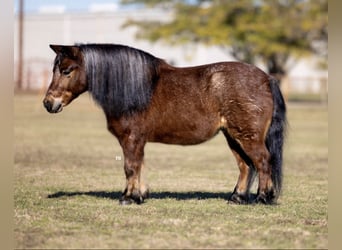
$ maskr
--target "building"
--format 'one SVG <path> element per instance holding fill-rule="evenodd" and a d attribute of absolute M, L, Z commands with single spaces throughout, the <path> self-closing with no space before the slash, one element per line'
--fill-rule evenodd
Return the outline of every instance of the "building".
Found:
<path fill-rule="evenodd" d="M 181 46 L 172 46 L 162 43 L 153 43 L 143 40 L 137 40 L 135 36 L 136 31 L 136 27 L 123 28 L 123 26 L 129 19 L 140 20 L 153 20 L 166 21 L 172 19 L 172 13 L 163 9 L 123 10 L 119 9 L 93 5 L 88 12 L 71 13 L 60 7 L 50 8 L 42 8 L 40 12 L 26 14 L 24 20 L 23 53 L 24 62 L 23 69 L 23 89 L 44 89 L 48 86 L 52 73 L 52 65 L 54 57 L 54 52 L 49 48 L 49 44 L 58 44 L 71 45 L 75 43 L 112 43 L 123 44 L 144 50 L 156 56 L 164 59 L 175 66 L 188 66 L 204 64 L 221 61 L 231 61 L 236 60 L 228 54 L 218 47 L 207 47 L 203 45 L 190 44 Z M 289 91 L 306 92 L 312 92 L 317 93 L 326 87 L 327 72 L 318 70 L 315 65 L 315 60 L 311 59 L 304 59 L 293 65 L 289 75 L 289 83 L 287 87 Z M 15 73 L 16 75 L 18 52 L 18 17 L 15 21 L 14 50 Z"/>

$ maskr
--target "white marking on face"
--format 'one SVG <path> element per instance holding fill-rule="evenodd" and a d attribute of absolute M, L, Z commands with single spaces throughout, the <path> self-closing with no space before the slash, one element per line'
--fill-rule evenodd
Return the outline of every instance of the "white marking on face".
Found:
<path fill-rule="evenodd" d="M 53 98 L 53 103 L 52 110 L 57 113 L 58 112 L 60 112 L 63 108 L 62 102 L 62 98 L 60 97 L 56 98 Z"/>

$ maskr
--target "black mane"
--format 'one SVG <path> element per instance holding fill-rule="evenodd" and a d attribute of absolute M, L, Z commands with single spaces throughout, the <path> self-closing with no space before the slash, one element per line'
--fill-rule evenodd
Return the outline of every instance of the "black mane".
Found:
<path fill-rule="evenodd" d="M 160 61 L 161 60 L 143 51 L 125 46 L 112 44 L 83 44 L 78 46 L 83 53 L 85 68 L 89 91 L 95 100 L 103 109 L 106 114 L 118 117 L 143 110 L 149 105 L 153 92 L 154 86 L 158 77 L 157 69 Z"/>

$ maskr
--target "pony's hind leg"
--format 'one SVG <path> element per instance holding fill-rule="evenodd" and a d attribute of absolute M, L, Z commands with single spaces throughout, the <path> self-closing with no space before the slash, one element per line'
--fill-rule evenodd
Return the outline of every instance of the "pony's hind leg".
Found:
<path fill-rule="evenodd" d="M 229 199 L 229 203 L 241 204 L 245 204 L 249 203 L 249 193 L 251 185 L 252 185 L 256 175 L 256 172 L 252 162 L 239 145 L 235 140 L 230 137 L 227 131 L 223 131 L 229 145 L 237 161 L 240 172 L 238 180 L 233 192 Z"/>
<path fill-rule="evenodd" d="M 276 195 L 277 195 L 274 187 L 271 174 L 272 174 L 272 171 L 271 166 L 269 162 L 270 155 L 266 147 L 264 147 L 261 152 L 256 152 L 256 156 L 255 159 L 259 175 L 259 184 L 257 196 L 255 200 L 256 203 L 270 204 L 274 204 L 276 201 Z"/>
<path fill-rule="evenodd" d="M 264 142 L 259 141 L 242 141 L 242 146 L 244 150 L 249 157 L 252 161 L 258 173 L 259 179 L 259 184 L 257 196 L 254 202 L 256 203 L 271 204 L 275 203 L 276 199 L 276 192 L 273 184 L 272 177 L 272 167 L 270 163 L 270 154 L 266 147 Z"/>

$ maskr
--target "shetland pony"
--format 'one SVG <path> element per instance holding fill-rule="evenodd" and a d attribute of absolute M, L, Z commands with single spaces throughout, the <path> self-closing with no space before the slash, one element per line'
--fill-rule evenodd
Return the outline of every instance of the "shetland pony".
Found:
<path fill-rule="evenodd" d="M 142 203 L 149 193 L 140 175 L 144 164 L 144 147 L 147 142 L 154 142 L 183 145 L 194 145 L 207 141 L 221 131 L 225 137 L 236 159 L 240 172 L 237 183 L 228 202 L 243 204 L 249 203 L 250 188 L 257 173 L 259 178 L 257 195 L 253 202 L 267 204 L 275 204 L 282 189 L 282 158 L 284 135 L 286 127 L 286 107 L 277 80 L 253 65 L 239 62 L 223 62 L 193 67 L 180 68 L 171 66 L 164 61 L 146 52 L 122 45 L 108 44 L 77 44 L 72 46 L 50 45 L 56 54 L 54 62 L 52 80 L 43 102 L 48 112 L 57 113 L 82 93 L 89 91 L 96 103 L 103 109 L 107 122 L 108 129 L 118 140 L 124 153 L 124 169 L 127 182 L 119 204 Z"/>

